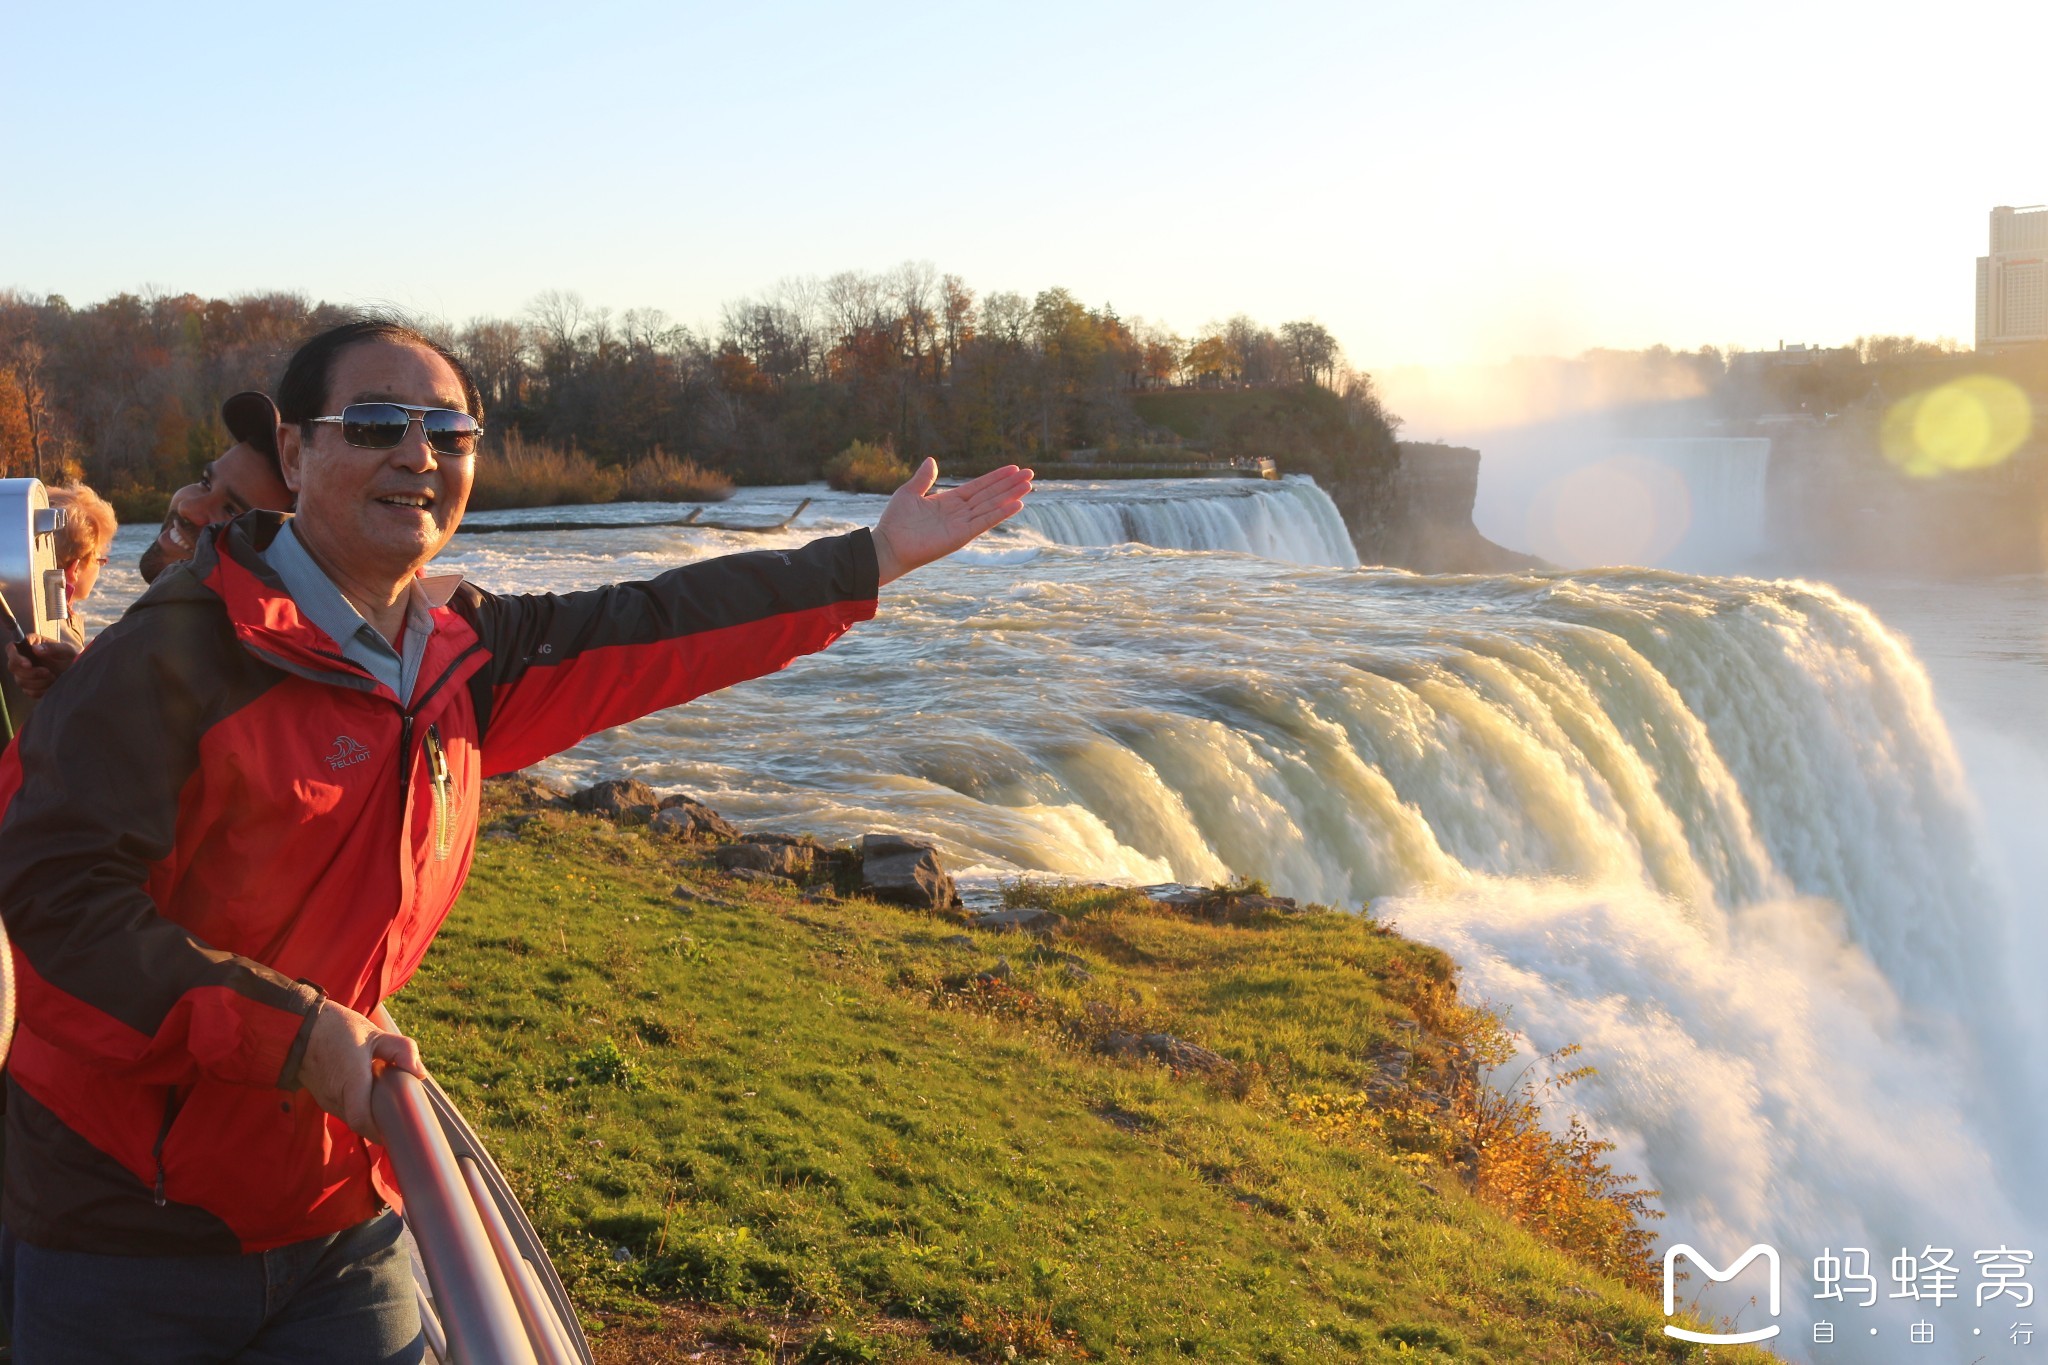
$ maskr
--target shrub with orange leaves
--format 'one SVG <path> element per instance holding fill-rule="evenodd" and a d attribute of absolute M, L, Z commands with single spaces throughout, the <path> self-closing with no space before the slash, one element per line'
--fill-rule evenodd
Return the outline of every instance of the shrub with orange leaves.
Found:
<path fill-rule="evenodd" d="M 1576 1082 L 1594 1074 L 1594 1068 L 1552 1069 L 1580 1051 L 1576 1044 L 1545 1055 L 1541 1081 L 1527 1067 L 1506 1085 L 1495 1085 L 1485 1075 L 1512 1055 L 1512 1043 L 1498 1016 L 1483 1008 L 1456 1006 L 1463 1034 L 1452 1045 L 1468 1064 L 1450 1066 L 1432 1090 L 1421 1077 L 1405 1076 L 1382 1092 L 1304 1093 L 1289 1097 L 1289 1117 L 1329 1141 L 1360 1141 L 1391 1152 L 1397 1162 L 1416 1173 L 1439 1166 L 1455 1170 L 1478 1198 L 1540 1238 L 1603 1272 L 1649 1292 L 1661 1285 L 1661 1267 L 1647 1222 L 1665 1216 L 1650 1203 L 1659 1194 L 1605 1161 L 1614 1144 L 1594 1138 L 1580 1116 L 1572 1115 L 1562 1136 L 1544 1126 L 1543 1107 Z"/>

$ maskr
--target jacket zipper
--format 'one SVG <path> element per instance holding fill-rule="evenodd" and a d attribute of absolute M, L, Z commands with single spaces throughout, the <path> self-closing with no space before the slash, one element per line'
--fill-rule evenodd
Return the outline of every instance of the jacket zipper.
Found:
<path fill-rule="evenodd" d="M 426 734 L 426 750 L 433 792 L 433 853 L 436 860 L 445 860 L 451 851 L 452 837 L 452 821 L 449 806 L 450 770 L 436 724 L 428 723 Z"/>
<path fill-rule="evenodd" d="M 429 763 L 433 790 L 433 853 L 436 860 L 445 860 L 452 851 L 451 774 L 437 725 L 429 722 L 423 748 Z M 401 797 L 409 791 L 412 765 L 412 743 L 416 714 L 433 697 L 469 656 L 482 650 L 481 641 L 472 644 L 447 665 L 430 686 L 411 703 L 401 707 L 401 748 L 398 769 Z"/>
<path fill-rule="evenodd" d="M 159 1209 L 166 1206 L 166 1176 L 163 1153 L 169 1133 L 183 1101 L 173 1086 L 167 1093 L 163 1120 L 153 1150 L 156 1173 L 154 1189 L 154 1203 Z"/>

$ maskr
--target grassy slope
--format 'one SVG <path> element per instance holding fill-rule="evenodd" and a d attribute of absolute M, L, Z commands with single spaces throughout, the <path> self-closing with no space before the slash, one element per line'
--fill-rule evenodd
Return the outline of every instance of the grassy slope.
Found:
<path fill-rule="evenodd" d="M 1692 1349 L 1662 1337 L 1656 1303 L 1544 1247 L 1469 1198 L 1448 1171 L 1419 1176 L 1382 1152 L 1327 1144 L 1287 1121 L 1276 1090 L 1358 1084 L 1416 982 L 1442 975 L 1442 957 L 1347 915 L 1321 915 L 1264 927 L 1216 927 L 1154 916 L 1119 916 L 1079 947 L 1093 980 L 1031 965 L 1019 937 L 982 936 L 965 948 L 958 927 L 912 911 L 724 880 L 678 846 L 589 817 L 545 812 L 513 836 L 501 825 L 481 839 L 471 886 L 396 1009 L 448 1089 L 494 1149 L 595 1323 L 603 1359 L 667 1360 L 680 1324 L 711 1325 L 713 1356 L 818 1360 L 1004 1358 L 1557 1361 L 1686 1359 Z M 1240 1096 L 1147 1062 L 1114 1061 L 1081 1050 L 1025 1008 L 975 1009 L 937 983 L 990 965 L 1001 952 L 1042 999 L 1105 1002 L 1121 1016 L 1259 1063 L 1269 1078 Z M 773 1343 L 761 1322 L 800 1323 Z"/>

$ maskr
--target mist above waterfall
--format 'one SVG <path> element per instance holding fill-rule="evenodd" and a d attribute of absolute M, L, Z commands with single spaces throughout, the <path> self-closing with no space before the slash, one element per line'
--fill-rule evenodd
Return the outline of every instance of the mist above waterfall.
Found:
<path fill-rule="evenodd" d="M 1761 437 L 1617 436 L 1596 419 L 1490 433 L 1484 440 L 1474 521 L 1490 537 L 1525 546 L 1543 559 L 1565 567 L 1631 565 L 1708 572 L 1753 571 L 1768 548 L 1767 475 L 1772 442 Z"/>

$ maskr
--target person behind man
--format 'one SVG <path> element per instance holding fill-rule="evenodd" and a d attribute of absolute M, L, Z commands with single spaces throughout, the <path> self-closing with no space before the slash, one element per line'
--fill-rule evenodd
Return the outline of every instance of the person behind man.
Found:
<path fill-rule="evenodd" d="M 280 465 L 277 408 L 268 395 L 258 391 L 243 391 L 222 402 L 221 418 L 235 442 L 203 468 L 199 479 L 174 491 L 160 532 L 143 551 L 138 566 L 145 583 L 153 582 L 165 567 L 190 559 L 202 528 L 234 519 L 245 511 L 257 509 L 288 511 L 294 505 Z"/>
<path fill-rule="evenodd" d="M 38 657 L 33 661 L 10 649 L 6 656 L 12 680 L 22 697 L 31 702 L 41 697 L 55 677 L 85 645 L 84 618 L 79 606 L 92 592 L 118 526 L 113 507 L 86 485 L 61 485 L 47 489 L 48 504 L 67 513 L 56 537 L 57 564 L 63 574 L 69 611 L 57 639 L 46 640 L 33 633 L 24 641 Z M 10 693 L 10 714 L 15 711 Z"/>
<path fill-rule="evenodd" d="M 88 485 L 59 485 L 46 491 L 50 506 L 66 511 L 65 524 L 57 531 L 56 548 L 58 565 L 63 574 L 70 611 L 64 628 L 67 637 L 83 645 L 83 618 L 78 605 L 91 596 L 119 525 L 113 507 Z"/>
<path fill-rule="evenodd" d="M 9 730 L 19 731 L 52 681 L 84 646 L 83 618 L 77 604 L 91 593 L 117 525 L 113 508 L 91 489 L 82 485 L 58 485 L 47 489 L 48 505 L 65 513 L 56 538 L 57 561 L 64 578 L 68 612 L 57 637 L 49 640 L 31 632 L 22 642 L 29 654 L 10 644 L 3 647 L 6 670 L 0 677 L 0 697 Z"/>
<path fill-rule="evenodd" d="M 892 498 L 877 525 L 793 549 L 733 555 L 586 592 L 500 597 L 422 570 L 455 533 L 471 488 L 482 404 L 459 359 L 411 328 L 370 320 L 321 333 L 295 353 L 279 387 L 281 465 L 299 506 L 294 519 L 257 511 L 201 535 L 190 563 L 171 570 L 85 653 L 0 768 L 0 902 L 23 984 L 8 1106 L 2 1282 L 10 1280 L 16 1348 L 24 1360 L 197 1359 L 417 1362 L 423 1348 L 390 1180 L 370 1111 L 373 1063 L 422 1070 L 413 1041 L 378 1029 L 367 1016 L 411 977 L 469 872 L 483 777 L 523 767 L 608 727 L 784 666 L 874 614 L 879 586 L 959 547 L 1020 509 L 1032 475 L 1011 466 L 934 496 L 931 460 Z M 117 774 L 85 792 L 59 775 Z"/>

